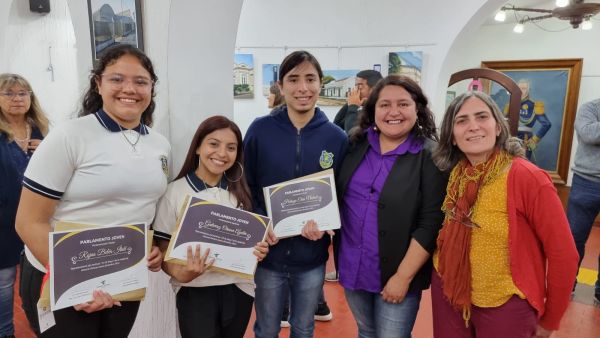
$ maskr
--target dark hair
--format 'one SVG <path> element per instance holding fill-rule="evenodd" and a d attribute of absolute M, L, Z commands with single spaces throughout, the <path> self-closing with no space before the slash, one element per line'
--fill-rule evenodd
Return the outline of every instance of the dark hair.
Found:
<path fill-rule="evenodd" d="M 320 65 L 317 59 L 313 55 L 306 51 L 295 51 L 284 58 L 280 66 L 279 71 L 279 75 L 278 79 L 280 83 L 283 83 L 284 76 L 297 66 L 304 62 L 308 62 L 314 66 L 317 71 L 321 83 L 323 78 L 323 73 Z"/>
<path fill-rule="evenodd" d="M 275 108 L 285 104 L 285 99 L 283 95 L 281 95 L 281 92 L 278 85 L 276 83 L 272 85 L 271 86 L 269 90 L 271 94 L 275 95 L 273 103 L 273 108 Z"/>
<path fill-rule="evenodd" d="M 358 72 L 356 76 L 357 77 L 364 79 L 367 81 L 367 85 L 371 88 L 373 88 L 379 81 L 383 79 L 383 77 L 380 72 L 373 70 L 363 70 L 359 72 Z"/>
<path fill-rule="evenodd" d="M 438 146 L 434 151 L 432 155 L 435 164 L 440 170 L 445 171 L 452 169 L 462 157 L 464 153 L 453 143 L 453 134 L 455 117 L 467 100 L 473 98 L 477 98 L 487 105 L 491 112 L 494 119 L 500 128 L 500 134 L 496 138 L 495 146 L 508 152 L 510 155 L 524 157 L 525 153 L 520 139 L 510 136 L 509 126 L 498 106 L 490 96 L 480 91 L 470 91 L 460 95 L 453 100 L 448 107 L 445 113 L 440 130 L 440 140 Z"/>
<path fill-rule="evenodd" d="M 153 82 L 151 94 L 151 101 L 149 105 L 142 114 L 141 120 L 145 125 L 152 126 L 153 120 L 152 114 L 155 108 L 154 95 L 155 97 L 155 90 L 154 85 L 158 79 L 156 75 L 151 61 L 140 49 L 128 44 L 120 44 L 108 48 L 102 55 L 96 66 L 90 73 L 89 78 L 89 87 L 83 98 L 83 107 L 79 114 L 80 117 L 95 113 L 103 106 L 103 101 L 98 89 L 96 81 L 101 77 L 107 66 L 114 64 L 118 59 L 125 55 L 130 55 L 136 57 L 144 68 L 148 71 Z"/>
<path fill-rule="evenodd" d="M 375 116 L 376 104 L 379 98 L 381 91 L 387 86 L 399 86 L 403 88 L 410 94 L 416 105 L 417 115 L 417 120 L 411 131 L 414 132 L 417 137 L 430 139 L 436 141 L 438 140 L 434 118 L 432 111 L 428 108 L 428 100 L 419 85 L 413 80 L 405 76 L 393 75 L 389 75 L 377 83 L 371 92 L 364 106 L 362 114 L 359 115 L 358 125 L 350 131 L 350 138 L 351 142 L 355 142 L 363 138 L 367 129 L 375 124 Z"/>
<path fill-rule="evenodd" d="M 242 136 L 239 128 L 234 122 L 223 116 L 211 116 L 204 120 L 198 127 L 192 140 L 187 154 L 182 167 L 179 173 L 175 179 L 178 179 L 197 169 L 199 164 L 199 157 L 196 152 L 207 135 L 217 130 L 224 129 L 229 129 L 235 134 L 238 144 L 236 157 L 235 161 L 241 165 L 235 164 L 224 173 L 225 177 L 228 181 L 229 190 L 236 198 L 238 202 L 238 206 L 248 211 L 252 211 L 252 207 L 250 191 L 244 174 L 242 166 L 244 162 Z M 235 179 L 240 176 L 239 181 L 232 181 L 227 178 Z"/>

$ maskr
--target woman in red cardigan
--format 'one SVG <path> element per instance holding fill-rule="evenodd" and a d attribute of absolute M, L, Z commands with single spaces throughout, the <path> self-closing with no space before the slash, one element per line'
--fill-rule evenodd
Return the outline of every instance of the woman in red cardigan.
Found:
<path fill-rule="evenodd" d="M 442 208 L 445 213 L 444 224 L 437 241 L 432 282 L 432 293 L 434 332 L 435 338 L 474 337 L 512 337 L 516 338 L 547 337 L 559 327 L 560 320 L 568 305 L 577 270 L 578 256 L 563 208 L 548 174 L 523 158 L 524 152 L 519 140 L 510 136 L 506 122 L 497 106 L 489 96 L 481 92 L 467 92 L 454 100 L 447 109 L 442 125 L 439 147 L 434 154 L 434 160 L 441 170 L 451 170 L 446 197 Z"/>

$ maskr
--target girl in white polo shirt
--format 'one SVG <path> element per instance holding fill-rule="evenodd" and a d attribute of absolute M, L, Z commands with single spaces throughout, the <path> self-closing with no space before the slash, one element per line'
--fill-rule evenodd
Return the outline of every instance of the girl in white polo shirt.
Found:
<path fill-rule="evenodd" d="M 23 296 L 24 307 L 28 304 L 28 312 L 34 312 L 39 294 L 41 280 L 48 262 L 48 234 L 58 221 L 102 225 L 128 224 L 144 222 L 150 224 L 154 218 L 157 202 L 167 188 L 167 168 L 170 145 L 164 137 L 148 127 L 152 122 L 154 86 L 157 79 L 150 60 L 140 49 L 124 44 L 107 49 L 90 75 L 90 86 L 84 98 L 82 111 L 79 118 L 65 122 L 52 130 L 35 152 L 24 175 L 24 184 L 16 221 L 16 229 L 26 245 L 26 258 L 22 271 L 29 278 L 20 280 L 25 284 Z M 53 312 L 57 324 L 43 333 L 41 337 L 80 338 L 127 337 L 136 318 L 139 302 L 117 302 L 106 292 L 94 291 L 93 301 Z M 160 270 L 162 256 L 157 247 L 153 247 L 148 259 L 149 270 Z M 30 320 L 38 317 L 35 313 L 27 316 Z"/>
<path fill-rule="evenodd" d="M 239 129 L 235 123 L 223 116 L 213 116 L 201 123 L 194 136 L 182 168 L 174 182 L 170 183 L 165 194 L 160 200 L 154 226 L 157 236 L 168 240 L 175 229 L 177 217 L 187 195 L 216 202 L 223 205 L 252 211 L 250 192 L 244 176 L 242 164 L 243 160 L 242 137 Z M 205 271 L 212 264 L 212 260 L 207 261 L 209 250 L 202 252 L 200 246 L 190 247 L 188 249 L 188 264 L 185 266 L 164 262 L 163 270 L 172 277 L 171 282 L 177 291 L 176 301 L 178 312 L 179 327 L 183 338 L 190 337 L 208 337 L 239 338 L 243 337 L 251 314 L 254 298 L 254 284 L 252 280 L 235 277 L 216 271 Z M 262 260 L 268 251 L 268 243 L 273 245 L 277 241 L 274 234 L 270 232 L 266 242 L 257 243 L 254 252 L 258 260 Z M 167 240 L 158 243 L 164 252 L 168 246 Z"/>

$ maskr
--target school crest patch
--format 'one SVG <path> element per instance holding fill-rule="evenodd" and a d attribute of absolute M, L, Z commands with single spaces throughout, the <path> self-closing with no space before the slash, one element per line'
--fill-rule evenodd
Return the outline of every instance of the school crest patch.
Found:
<path fill-rule="evenodd" d="M 167 178 L 169 174 L 168 161 L 167 157 L 165 155 L 161 155 L 160 157 L 161 165 L 163 172 L 164 173 Z"/>
<path fill-rule="evenodd" d="M 325 150 L 323 150 L 321 154 L 319 159 L 319 163 L 322 169 L 326 169 L 330 168 L 333 164 L 333 161 L 334 155 L 332 152 L 328 152 Z"/>

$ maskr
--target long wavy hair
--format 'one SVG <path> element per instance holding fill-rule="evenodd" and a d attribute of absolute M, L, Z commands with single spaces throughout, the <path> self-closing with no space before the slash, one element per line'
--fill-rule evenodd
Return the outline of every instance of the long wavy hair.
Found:
<path fill-rule="evenodd" d="M 448 107 L 445 113 L 441 127 L 440 140 L 432 155 L 434 162 L 440 170 L 445 171 L 451 170 L 459 160 L 463 158 L 464 154 L 457 146 L 453 144 L 453 133 L 455 118 L 457 114 L 468 99 L 473 98 L 477 98 L 487 105 L 491 112 L 493 117 L 500 128 L 500 134 L 496 138 L 495 146 L 503 150 L 507 151 L 510 155 L 524 157 L 525 153 L 521 140 L 510 135 L 508 124 L 504 116 L 495 102 L 489 95 L 479 91 L 469 91 L 460 95 L 453 100 Z"/>
<path fill-rule="evenodd" d="M 8 73 L 0 74 L 0 91 L 5 91 L 16 85 L 30 92 L 30 107 L 25 116 L 29 123 L 30 123 L 37 127 L 44 136 L 48 133 L 49 125 L 49 121 L 41 107 L 36 95 L 28 81 L 20 75 Z M 0 107 L 0 133 L 6 134 L 9 141 L 13 141 L 14 135 Z"/>
<path fill-rule="evenodd" d="M 382 90 L 388 86 L 399 86 L 406 90 L 416 104 L 417 115 L 417 119 L 415 124 L 411 130 L 417 137 L 430 139 L 434 141 L 438 141 L 437 131 L 432 111 L 428 108 L 428 100 L 421 88 L 415 81 L 406 76 L 390 75 L 378 82 L 372 90 L 363 108 L 363 112 L 359 116 L 358 124 L 350 132 L 350 141 L 355 142 L 364 138 L 367 129 L 375 124 L 375 115 L 376 105 Z"/>
<path fill-rule="evenodd" d="M 199 156 L 196 151 L 200 146 L 207 135 L 217 130 L 224 129 L 229 129 L 235 134 L 238 145 L 235 161 L 239 163 L 226 170 L 224 175 L 228 182 L 229 191 L 235 196 L 238 202 L 237 207 L 248 211 L 252 210 L 251 194 L 242 168 L 244 161 L 242 137 L 239 127 L 234 122 L 223 116 L 218 115 L 210 117 L 203 121 L 198 127 L 192 140 L 183 165 L 179 173 L 175 179 L 178 179 L 197 169 L 199 164 Z M 238 181 L 232 181 L 227 178 L 234 180 L 240 177 Z"/>
<path fill-rule="evenodd" d="M 79 117 L 96 113 L 103 105 L 103 101 L 101 96 L 98 91 L 98 87 L 96 82 L 104 72 L 107 66 L 114 64 L 118 59 L 125 55 L 130 55 L 136 57 L 144 68 L 149 72 L 152 81 L 151 100 L 149 105 L 142 114 L 141 121 L 148 126 L 152 126 L 153 122 L 153 114 L 155 107 L 155 85 L 158 80 L 151 61 L 141 50 L 133 46 L 126 44 L 120 44 L 108 48 L 102 55 L 96 66 L 90 73 L 89 78 L 89 87 L 84 96 L 83 101 L 82 109 L 79 113 Z"/>

